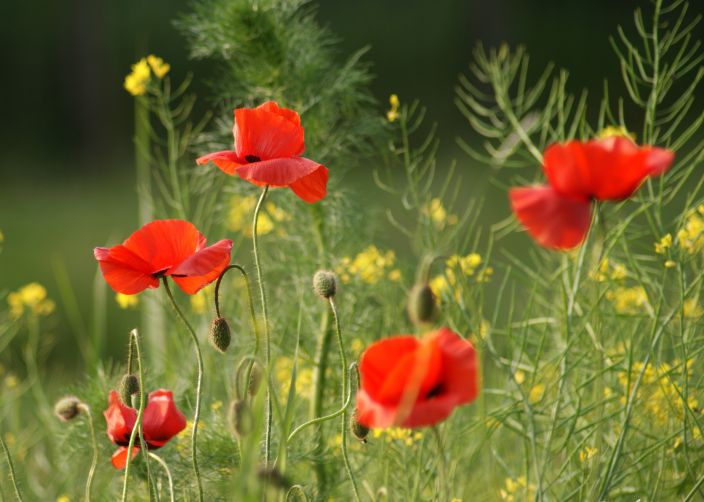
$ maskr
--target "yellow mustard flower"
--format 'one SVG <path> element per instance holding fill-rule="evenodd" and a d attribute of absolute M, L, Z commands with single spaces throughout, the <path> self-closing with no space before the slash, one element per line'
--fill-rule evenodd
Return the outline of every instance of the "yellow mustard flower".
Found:
<path fill-rule="evenodd" d="M 530 390 L 528 396 L 529 401 L 533 404 L 538 403 L 542 398 L 546 390 L 546 386 L 542 383 L 536 383 Z"/>
<path fill-rule="evenodd" d="M 396 257 L 394 250 L 380 251 L 375 245 L 370 245 L 352 259 L 348 257 L 343 258 L 336 269 L 338 275 L 343 283 L 349 283 L 355 277 L 368 284 L 375 284 L 388 275 L 386 271 L 395 265 Z"/>
<path fill-rule="evenodd" d="M 536 486 L 531 483 L 529 484 L 525 476 L 521 476 L 517 478 L 507 478 L 504 484 L 504 488 L 500 489 L 499 492 L 501 499 L 507 502 L 515 502 L 527 500 L 531 500 L 535 498 L 536 490 Z"/>
<path fill-rule="evenodd" d="M 655 252 L 658 254 L 666 254 L 667 250 L 671 248 L 673 243 L 673 238 L 671 234 L 667 233 L 657 242 L 655 244 Z"/>
<path fill-rule="evenodd" d="M 139 297 L 136 295 L 128 295 L 121 293 L 116 293 L 115 299 L 117 303 L 121 309 L 135 309 L 139 304 Z"/>
<path fill-rule="evenodd" d="M 398 282 L 402 279 L 402 274 L 400 269 L 396 268 L 396 269 L 391 270 L 388 275 L 388 279 L 393 282 Z"/>
<path fill-rule="evenodd" d="M 70 498 L 66 495 L 60 495 L 56 500 L 56 502 L 70 502 Z"/>
<path fill-rule="evenodd" d="M 695 298 L 690 298 L 685 301 L 683 305 L 683 315 L 687 318 L 693 319 L 701 317 L 704 313 L 704 309 L 700 304 Z"/>
<path fill-rule="evenodd" d="M 26 313 L 36 316 L 49 316 L 55 309 L 55 305 L 53 301 L 47 298 L 47 291 L 41 284 L 34 282 L 24 286 L 15 292 L 10 293 L 7 298 L 10 309 L 10 313 L 11 317 L 17 319 Z"/>
<path fill-rule="evenodd" d="M 217 412 L 218 411 L 222 408 L 223 404 L 224 403 L 220 400 L 215 400 L 217 401 L 212 402 L 210 406 L 210 407 L 213 412 Z"/>
<path fill-rule="evenodd" d="M 285 356 L 277 359 L 274 368 L 274 380 L 278 383 L 280 396 L 284 399 L 288 394 L 292 376 L 293 368 L 293 359 Z M 312 399 L 313 387 L 313 371 L 311 367 L 303 365 L 299 362 L 296 368 L 296 378 L 295 393 L 300 396 L 306 399 Z"/>
<path fill-rule="evenodd" d="M 412 446 L 423 439 L 423 433 L 417 430 L 400 427 L 391 427 L 389 428 L 373 428 L 371 431 L 373 438 L 377 439 L 382 438 L 389 443 L 394 442 L 398 442 L 407 446 Z"/>
<path fill-rule="evenodd" d="M 664 264 L 665 268 L 672 268 L 676 267 L 676 262 L 672 260 L 666 260 Z"/>
<path fill-rule="evenodd" d="M 208 312 L 208 305 L 214 303 L 214 283 L 211 283 L 195 294 L 190 296 L 190 306 L 192 311 L 196 314 L 204 314 Z"/>
<path fill-rule="evenodd" d="M 13 389 L 17 387 L 19 383 L 19 379 L 17 377 L 14 373 L 8 373 L 4 380 L 4 384 L 7 389 Z"/>
<path fill-rule="evenodd" d="M 386 117 L 389 122 L 393 122 L 398 119 L 399 115 L 400 101 L 396 94 L 391 94 L 389 98 L 390 109 L 387 112 Z"/>
<path fill-rule="evenodd" d="M 608 258 L 603 258 L 601 261 L 597 270 L 589 274 L 592 279 L 598 282 L 615 281 L 620 281 L 626 279 L 628 276 L 628 272 L 625 266 Z"/>
<path fill-rule="evenodd" d="M 160 79 L 164 77 L 170 70 L 170 66 L 167 62 L 166 64 L 163 59 L 154 55 L 147 56 L 147 61 L 152 70 L 156 77 Z"/>
<path fill-rule="evenodd" d="M 595 457 L 598 452 L 598 449 L 593 447 L 585 447 L 584 449 L 579 452 L 579 460 L 583 463 Z"/>
<path fill-rule="evenodd" d="M 241 233 L 251 238 L 252 234 L 252 215 L 257 202 L 257 197 L 253 195 L 241 196 L 235 195 L 230 200 L 230 210 L 228 216 L 228 229 L 232 231 Z M 285 211 L 277 206 L 272 202 L 268 202 L 264 206 L 259 215 L 257 230 L 259 235 L 266 235 L 272 232 L 277 227 L 275 223 L 282 223 L 290 220 L 291 216 Z M 284 225 L 278 226 L 279 235 L 284 235 Z"/>
<path fill-rule="evenodd" d="M 525 372 L 521 370 L 517 370 L 514 374 L 514 379 L 518 385 L 522 384 L 525 380 Z"/>
<path fill-rule="evenodd" d="M 458 220 L 457 215 L 453 214 L 448 214 L 440 198 L 433 198 L 429 203 L 424 205 L 421 209 L 421 212 L 431 220 L 436 229 L 442 229 L 447 225 L 452 225 L 456 224 Z"/>
<path fill-rule="evenodd" d="M 678 231 L 677 236 L 677 242 L 679 247 L 690 254 L 694 254 L 700 251 L 704 246 L 704 205 L 700 205 L 696 211 L 690 211 L 687 217 L 683 228 Z"/>
<path fill-rule="evenodd" d="M 599 139 L 606 139 L 612 137 L 624 137 L 629 138 L 633 141 L 635 141 L 636 137 L 635 133 L 629 132 L 625 127 L 621 126 L 608 126 L 598 132 L 597 137 Z"/>
<path fill-rule="evenodd" d="M 649 301 L 645 289 L 641 286 L 635 286 L 633 287 L 619 287 L 611 291 L 607 291 L 606 297 L 612 304 L 615 310 L 620 314 L 634 314 L 647 311 Z"/>
<path fill-rule="evenodd" d="M 146 58 L 142 58 L 131 67 L 131 73 L 126 76 L 123 84 L 125 89 L 134 96 L 139 96 L 145 94 L 147 89 L 147 85 L 150 79 L 150 69 Z"/>

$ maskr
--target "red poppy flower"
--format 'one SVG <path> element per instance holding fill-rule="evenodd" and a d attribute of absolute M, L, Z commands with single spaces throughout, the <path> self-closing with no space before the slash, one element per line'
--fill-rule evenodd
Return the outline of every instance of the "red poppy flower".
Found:
<path fill-rule="evenodd" d="M 472 344 L 447 328 L 442 328 L 421 339 L 410 336 L 397 336 L 381 340 L 368 347 L 362 355 L 360 365 L 361 387 L 357 395 L 357 419 L 363 426 L 380 428 L 393 426 L 414 427 L 428 426 L 440 422 L 449 416 L 455 407 L 473 401 L 478 393 L 478 383 L 476 354 Z"/>
<path fill-rule="evenodd" d="M 317 202 L 325 196 L 328 177 L 328 170 L 325 166 L 301 156 L 304 151 L 304 132 L 299 116 L 295 111 L 279 107 L 273 100 L 254 108 L 239 108 L 234 111 L 234 151 L 220 151 L 197 158 L 197 164 L 206 164 L 211 161 L 224 172 L 230 175 L 236 174 L 257 186 L 288 187 L 303 200 L 310 203 Z"/>
<path fill-rule="evenodd" d="M 548 186 L 513 188 L 509 194 L 513 211 L 519 220 L 538 243 L 546 247 L 560 249 L 570 249 L 580 244 L 585 238 L 591 223 L 591 204 L 593 200 L 606 201 L 619 201 L 630 197 L 646 178 L 660 175 L 668 169 L 674 160 L 674 154 L 671 150 L 648 146 L 639 147 L 627 137 L 614 136 L 585 142 L 573 140 L 563 144 L 553 144 L 544 151 L 543 169 L 548 181 Z"/>
<path fill-rule="evenodd" d="M 143 226 L 120 245 L 110 248 L 96 247 L 94 253 L 106 281 L 116 292 L 127 294 L 136 294 L 148 288 L 157 288 L 161 277 L 170 275 L 183 291 L 192 295 L 217 278 L 229 264 L 232 244 L 232 240 L 222 240 L 206 248 L 206 239 L 193 224 L 183 220 L 157 220 Z"/>
<path fill-rule="evenodd" d="M 174 404 L 172 391 L 160 389 L 149 394 L 142 421 L 142 433 L 148 449 L 157 449 L 163 446 L 186 427 L 186 419 Z M 112 456 L 112 462 L 115 468 L 121 469 L 125 467 L 130 436 L 135 425 L 137 414 L 136 410 L 122 403 L 117 392 L 113 390 L 110 392 L 108 408 L 103 413 L 107 422 L 107 433 L 112 442 L 120 446 Z M 136 457 L 139 447 L 139 437 L 136 441 L 132 454 L 132 458 Z"/>

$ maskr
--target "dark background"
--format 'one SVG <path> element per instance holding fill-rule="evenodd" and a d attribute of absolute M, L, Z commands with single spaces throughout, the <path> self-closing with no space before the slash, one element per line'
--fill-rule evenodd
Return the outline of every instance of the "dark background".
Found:
<path fill-rule="evenodd" d="M 0 294 L 36 280 L 46 285 L 51 296 L 58 301 L 57 270 L 64 270 L 73 284 L 86 324 L 90 324 L 92 290 L 96 271 L 91 248 L 125 237 L 137 224 L 132 141 L 133 99 L 121 86 L 136 59 L 151 52 L 169 61 L 176 82 L 188 72 L 194 72 L 194 91 L 207 96 L 206 82 L 213 68 L 188 60 L 185 40 L 172 25 L 172 20 L 189 9 L 186 0 L 59 1 L 4 2 L 0 20 L 0 35 L 2 119 L 0 123 L 0 229 L 6 237 L 0 257 Z M 461 169 L 478 174 L 486 169 L 459 152 L 454 141 L 457 136 L 473 141 L 471 130 L 453 104 L 456 76 L 466 71 L 478 40 L 488 47 L 504 42 L 527 45 L 534 70 L 539 71 L 550 61 L 569 69 L 571 91 L 587 88 L 599 97 L 604 77 L 619 83 L 619 68 L 608 41 L 620 23 L 632 32 L 632 11 L 639 5 L 649 12 L 649 2 L 630 0 L 550 1 L 506 0 L 412 0 L 325 1 L 318 5 L 319 21 L 340 36 L 340 59 L 366 44 L 372 48 L 367 56 L 377 77 L 372 88 L 379 101 L 379 115 L 385 113 L 389 93 L 397 93 L 404 102 L 418 97 L 429 109 L 429 117 L 440 124 L 443 157 L 457 156 Z M 70 351 L 73 343 L 61 308 L 48 327 L 60 339 L 59 350 Z M 123 329 L 137 313 L 119 314 L 110 298 L 109 329 Z M 495 205 L 504 218 L 509 213 L 504 199 L 486 202 Z M 198 104 L 203 110 L 210 104 L 203 99 Z"/>

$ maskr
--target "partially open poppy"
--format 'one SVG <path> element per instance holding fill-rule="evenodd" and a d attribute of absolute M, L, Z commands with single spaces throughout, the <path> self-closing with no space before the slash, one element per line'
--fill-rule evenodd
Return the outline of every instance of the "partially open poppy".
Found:
<path fill-rule="evenodd" d="M 136 294 L 148 288 L 158 288 L 160 277 L 171 276 L 181 289 L 188 294 L 195 294 L 203 287 L 216 279 L 229 264 L 232 245 L 232 240 L 222 240 L 206 248 L 206 239 L 193 224 L 183 220 L 157 220 L 143 226 L 121 244 L 108 248 L 101 247 L 95 248 L 94 253 L 106 281 L 116 292 L 126 294 Z"/>
<path fill-rule="evenodd" d="M 157 449 L 163 446 L 186 427 L 186 419 L 174 404 L 172 391 L 160 389 L 149 394 L 142 421 L 142 432 L 147 449 Z M 109 396 L 109 406 L 103 413 L 107 423 L 107 433 L 112 442 L 119 446 L 118 450 L 112 456 L 113 467 L 120 469 L 125 467 L 130 436 L 135 425 L 137 414 L 136 410 L 122 403 L 117 392 L 112 390 Z M 140 446 L 138 436 L 132 454 L 133 459 L 136 455 Z"/>
<path fill-rule="evenodd" d="M 478 379 L 478 365 L 475 350 L 471 343 L 447 328 L 442 328 L 421 339 L 410 336 L 397 336 L 381 340 L 368 347 L 362 355 L 360 365 L 361 387 L 357 395 L 357 421 L 366 427 L 381 428 L 394 426 L 417 427 L 433 425 L 447 418 L 456 406 L 466 404 L 474 400 L 479 392 Z"/>
<path fill-rule="evenodd" d="M 568 249 L 578 246 L 585 238 L 591 223 L 591 201 L 619 201 L 630 197 L 646 178 L 660 175 L 670 167 L 674 159 L 674 154 L 671 150 L 648 146 L 639 147 L 625 136 L 612 136 L 602 139 L 592 140 L 585 142 L 574 140 L 549 146 L 544 153 L 543 169 L 548 181 L 547 186 L 513 188 L 509 194 L 513 211 L 518 219 L 538 243 L 546 247 L 558 249 Z"/>
<path fill-rule="evenodd" d="M 298 114 L 292 110 L 280 107 L 274 101 L 269 101 L 255 108 L 239 108 L 234 111 L 234 150 L 214 152 L 196 159 L 199 165 L 212 162 L 224 172 L 230 175 L 236 174 L 257 186 L 288 187 L 303 200 L 310 203 L 317 202 L 325 196 L 328 178 L 328 170 L 325 166 L 301 156 L 305 149 L 303 128 Z"/>

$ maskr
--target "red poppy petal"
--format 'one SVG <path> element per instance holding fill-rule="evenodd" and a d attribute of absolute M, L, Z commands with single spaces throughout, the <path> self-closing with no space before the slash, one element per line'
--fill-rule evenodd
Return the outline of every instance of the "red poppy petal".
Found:
<path fill-rule="evenodd" d="M 479 393 L 478 363 L 475 349 L 470 342 L 447 328 L 442 328 L 435 333 L 438 346 L 442 354 L 443 380 L 443 394 L 455 396 L 457 404 L 464 404 L 473 401 Z"/>
<path fill-rule="evenodd" d="M 281 108 L 274 102 L 268 102 L 256 108 L 240 108 L 235 110 L 235 124 L 233 130 L 235 142 L 235 148 L 238 158 L 243 159 L 254 157 L 262 161 L 279 158 L 295 157 L 301 155 L 305 149 L 304 142 L 304 131 L 297 113 L 291 110 Z"/>
<path fill-rule="evenodd" d="M 231 250 L 233 243 L 231 240 L 222 240 L 211 246 L 205 248 L 194 254 L 179 265 L 168 271 L 168 272 L 183 291 L 189 294 L 195 294 L 202 288 L 218 278 L 225 268 L 230 264 L 231 258 Z"/>
<path fill-rule="evenodd" d="M 563 144 L 559 143 L 551 145 L 544 151 L 543 160 L 543 169 L 550 185 L 555 191 L 566 196 L 578 199 L 582 198 L 586 200 L 590 198 L 592 194 L 593 182 L 586 151 L 583 143 L 575 140 Z"/>
<path fill-rule="evenodd" d="M 675 154 L 672 150 L 655 147 L 647 147 L 640 149 L 646 157 L 645 164 L 650 176 L 657 176 L 662 174 L 668 170 L 674 162 Z"/>
<path fill-rule="evenodd" d="M 119 447 L 114 453 L 111 460 L 113 466 L 117 469 L 125 469 L 127 460 L 127 455 L 128 447 Z M 132 452 L 131 459 L 135 458 L 139 451 L 139 449 L 137 446 L 133 446 Z"/>
<path fill-rule="evenodd" d="M 324 198 L 327 193 L 326 189 L 329 175 L 328 170 L 325 166 L 319 165 L 318 169 L 294 182 L 290 186 L 291 190 L 303 200 L 309 203 L 314 203 Z"/>
<path fill-rule="evenodd" d="M 414 353 L 419 344 L 419 340 L 412 336 L 398 336 L 380 340 L 370 345 L 362 354 L 359 368 L 361 377 L 361 386 L 375 397 L 378 391 L 383 385 L 390 368 L 401 358 L 406 355 Z"/>
<path fill-rule="evenodd" d="M 234 175 L 236 168 L 242 165 L 235 151 L 219 151 L 197 158 L 196 161 L 197 165 L 203 165 L 212 162 L 222 171 L 229 175 Z"/>
<path fill-rule="evenodd" d="M 145 441 L 153 448 L 157 448 L 162 446 L 186 427 L 186 418 L 176 406 L 173 400 L 173 392 L 162 389 L 149 393 L 147 406 L 144 412 L 143 423 L 143 433 Z"/>
<path fill-rule="evenodd" d="M 109 401 L 108 408 L 103 412 L 107 425 L 107 434 L 111 441 L 119 445 L 125 445 L 129 443 L 130 436 L 136 421 L 137 413 L 135 409 L 127 406 L 121 401 L 117 392 L 113 389 L 109 395 Z"/>
<path fill-rule="evenodd" d="M 131 251 L 122 245 L 118 245 L 111 248 L 94 248 L 94 256 L 98 260 L 101 271 L 105 280 L 115 292 L 131 295 L 141 292 L 145 289 L 158 287 L 159 283 L 151 274 L 151 266 Z"/>
<path fill-rule="evenodd" d="M 570 249 L 580 244 L 586 236 L 591 222 L 591 203 L 571 199 L 561 196 L 550 187 L 541 187 L 527 187 L 511 189 L 509 193 L 512 208 L 516 216 L 534 239 L 543 246 L 556 249 Z"/>
<path fill-rule="evenodd" d="M 302 157 L 293 157 L 289 158 L 282 158 L 252 163 L 241 166 L 235 172 L 244 179 L 260 186 L 268 185 L 274 187 L 287 187 L 299 180 L 314 173 L 322 167 L 320 164 Z"/>
<path fill-rule="evenodd" d="M 124 246 L 150 264 L 152 273 L 162 272 L 178 265 L 205 246 L 206 240 L 193 224 L 184 220 L 157 220 L 145 225 L 135 232 L 124 242 Z"/>

